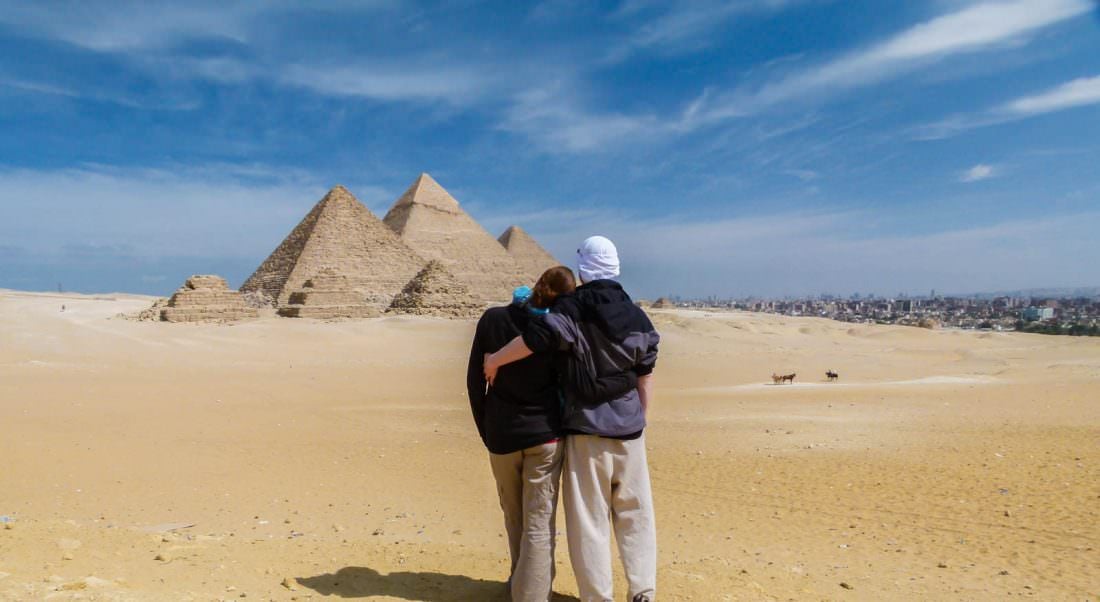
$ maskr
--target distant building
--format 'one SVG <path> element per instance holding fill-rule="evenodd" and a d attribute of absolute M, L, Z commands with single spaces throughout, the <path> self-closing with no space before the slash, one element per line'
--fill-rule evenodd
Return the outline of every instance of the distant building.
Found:
<path fill-rule="evenodd" d="M 1048 320 L 1054 318 L 1054 309 L 1050 307 L 1036 307 L 1032 306 L 1024 309 L 1021 313 L 1022 319 L 1029 322 Z"/>

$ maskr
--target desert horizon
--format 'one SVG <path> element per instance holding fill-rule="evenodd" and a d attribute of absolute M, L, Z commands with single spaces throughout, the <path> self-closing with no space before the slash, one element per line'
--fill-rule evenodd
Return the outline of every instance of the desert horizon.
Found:
<path fill-rule="evenodd" d="M 442 601 L 506 599 L 507 551 L 485 451 L 473 427 L 463 381 L 473 321 L 410 316 L 332 321 L 262 317 L 229 325 L 138 322 L 117 317 L 147 307 L 152 297 L 124 295 L 65 295 L 0 291 L 1 453 L 7 467 L 0 474 L 0 599 L 198 600 L 252 598 L 284 600 L 325 597 Z M 1090 598 L 1097 592 L 1097 509 L 1100 346 L 1095 339 L 846 324 L 823 319 L 677 310 L 650 310 L 663 339 L 647 439 L 658 524 L 660 588 L 667 599 L 752 600 Z M 559 524 L 556 591 L 565 601 L 576 594 Z M 770 384 L 776 370 L 799 373 L 795 386 Z M 839 372 L 839 382 L 826 382 L 825 370 Z"/>

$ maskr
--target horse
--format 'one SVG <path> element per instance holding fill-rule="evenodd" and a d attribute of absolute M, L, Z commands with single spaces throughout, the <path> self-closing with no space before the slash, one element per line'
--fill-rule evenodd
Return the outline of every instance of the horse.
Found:
<path fill-rule="evenodd" d="M 839 377 L 838 373 L 835 372 L 831 370 L 826 371 L 826 376 L 829 381 L 836 381 Z"/>

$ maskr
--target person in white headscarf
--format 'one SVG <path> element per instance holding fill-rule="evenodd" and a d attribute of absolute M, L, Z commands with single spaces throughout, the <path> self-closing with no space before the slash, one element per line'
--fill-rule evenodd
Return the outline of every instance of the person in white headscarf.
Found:
<path fill-rule="evenodd" d="M 621 268 L 615 244 L 603 236 L 586 238 L 577 251 L 577 268 L 583 283 L 573 294 L 560 296 L 544 319 L 531 321 L 523 334 L 485 359 L 485 377 L 492 382 L 499 367 L 531 355 L 564 350 L 573 354 L 576 366 L 585 366 L 595 378 L 633 371 L 638 377 L 638 387 L 612 399 L 592 399 L 567 386 L 564 391 L 563 430 L 566 435 L 562 485 L 571 561 L 583 602 L 613 601 L 611 531 L 618 543 L 632 602 L 655 601 L 657 552 L 655 523 L 644 435 L 646 411 L 652 399 L 651 386 L 659 336 L 649 319 L 617 282 Z"/>

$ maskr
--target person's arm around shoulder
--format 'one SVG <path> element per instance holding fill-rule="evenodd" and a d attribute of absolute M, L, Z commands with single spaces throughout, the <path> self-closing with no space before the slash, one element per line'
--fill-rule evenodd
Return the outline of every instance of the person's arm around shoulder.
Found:
<path fill-rule="evenodd" d="M 526 358 L 533 354 L 556 349 L 559 343 L 556 332 L 546 324 L 545 317 L 532 317 L 522 335 L 516 337 L 502 348 L 486 357 L 484 361 L 484 375 L 487 381 L 492 384 L 500 367 Z"/>

